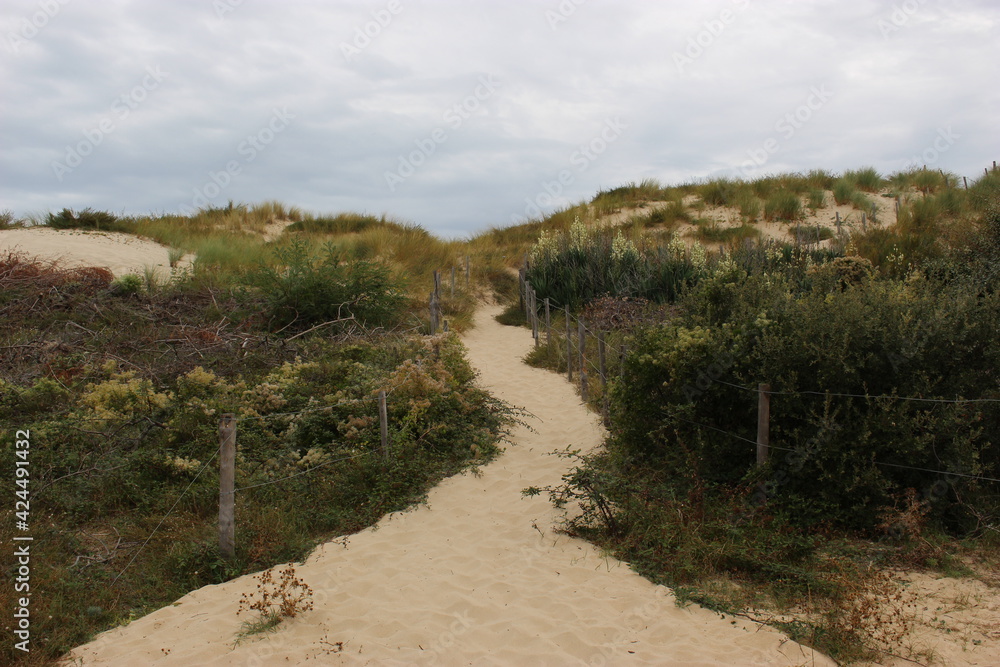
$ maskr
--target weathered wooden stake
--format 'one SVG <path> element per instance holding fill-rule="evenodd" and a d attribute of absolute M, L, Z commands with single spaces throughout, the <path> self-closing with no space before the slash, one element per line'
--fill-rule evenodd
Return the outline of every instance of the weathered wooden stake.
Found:
<path fill-rule="evenodd" d="M 963 176 L 964 188 L 964 189 L 968 190 L 968 186 L 967 177 Z"/>
<path fill-rule="evenodd" d="M 441 279 L 439 270 L 434 270 L 433 274 L 434 286 L 434 292 L 436 296 L 440 296 L 441 284 Z"/>
<path fill-rule="evenodd" d="M 380 390 L 378 396 L 378 402 L 380 425 L 380 433 L 382 450 L 384 458 L 388 460 L 389 456 L 388 429 L 386 394 L 385 390 Z"/>
<path fill-rule="evenodd" d="M 866 231 L 866 222 L 867 224 L 866 214 L 862 211 L 861 219 L 863 231 Z"/>
<path fill-rule="evenodd" d="M 598 340 L 599 370 L 600 375 L 602 394 L 602 417 L 605 425 L 609 426 L 609 400 L 607 388 L 606 348 L 605 339 L 605 333 L 602 331 L 598 331 Z"/>
<path fill-rule="evenodd" d="M 836 223 L 838 235 L 842 234 L 841 233 L 841 226 L 842 224 L 839 212 L 836 212 Z"/>
<path fill-rule="evenodd" d="M 234 481 L 235 476 L 236 422 L 235 416 L 231 413 L 226 413 L 221 417 L 219 427 L 220 451 L 220 491 L 219 514 L 219 539 L 220 553 L 223 558 L 229 560 L 233 559 L 235 555 Z"/>
<path fill-rule="evenodd" d="M 766 464 L 769 454 L 769 423 L 770 401 L 770 385 L 766 383 L 760 383 L 758 386 L 758 417 L 757 440 L 757 465 L 762 466 Z"/>
<path fill-rule="evenodd" d="M 430 320 L 430 335 L 436 335 L 438 327 L 438 315 L 436 295 L 433 291 L 430 294 L 429 302 Z"/>
<path fill-rule="evenodd" d="M 443 333 L 449 333 L 449 320 L 445 319 L 443 323 Z"/>
<path fill-rule="evenodd" d="M 586 361 L 586 329 L 582 316 L 578 321 L 578 336 L 579 358 L 581 389 L 581 396 L 584 402 L 588 401 L 589 396 L 588 375 Z"/>

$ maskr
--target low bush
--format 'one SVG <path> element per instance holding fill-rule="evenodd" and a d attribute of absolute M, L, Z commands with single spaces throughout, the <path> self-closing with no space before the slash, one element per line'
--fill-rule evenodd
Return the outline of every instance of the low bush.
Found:
<path fill-rule="evenodd" d="M 294 327 L 302 329 L 329 322 L 353 320 L 367 327 L 392 327 L 402 319 L 405 304 L 404 285 L 400 278 L 391 276 L 387 268 L 375 262 L 363 261 L 343 262 L 333 245 L 326 246 L 320 256 L 314 258 L 305 242 L 296 239 L 289 246 L 275 250 L 276 265 L 263 264 L 247 274 L 248 283 L 261 291 L 265 299 L 268 315 L 276 328 Z"/>
<path fill-rule="evenodd" d="M 69 209 L 64 209 L 58 214 L 48 213 L 45 222 L 46 226 L 58 229 L 91 229 L 99 231 L 116 231 L 125 232 L 132 231 L 133 225 L 127 220 L 119 218 L 113 214 L 103 211 L 95 211 L 88 208 L 76 213 Z"/>
<path fill-rule="evenodd" d="M 851 183 L 860 190 L 871 193 L 879 192 L 882 188 L 884 183 L 882 176 L 872 167 L 867 167 L 856 170 L 846 171 L 843 175 L 844 180 Z"/>
<path fill-rule="evenodd" d="M 780 190 L 771 195 L 765 202 L 764 207 L 764 216 L 766 220 L 794 221 L 802 218 L 802 204 L 798 195 L 793 192 L 785 190 Z"/>
<path fill-rule="evenodd" d="M 834 182 L 832 190 L 836 205 L 845 205 L 852 202 L 856 194 L 856 190 L 854 184 L 845 178 L 841 178 Z"/>
<path fill-rule="evenodd" d="M 667 245 L 658 245 L 641 250 L 619 231 L 612 233 L 593 232 L 577 220 L 567 234 L 550 235 L 544 231 L 530 253 L 531 262 L 527 277 L 540 299 L 550 298 L 555 306 L 577 308 L 598 297 L 606 295 L 648 298 L 660 302 L 668 302 L 676 298 L 685 286 L 695 281 L 704 273 L 707 261 L 705 250 L 699 243 L 688 249 L 676 235 Z"/>
<path fill-rule="evenodd" d="M 805 528 L 820 520 L 848 528 L 876 532 L 872 508 L 891 507 L 893 497 L 909 487 L 930 495 L 931 518 L 945 529 L 961 533 L 975 524 L 977 512 L 997 510 L 1000 494 L 974 476 L 995 476 L 1000 467 L 995 403 L 917 403 L 895 397 L 941 398 L 994 396 L 995 375 L 983 367 L 1000 353 L 990 338 L 989 323 L 999 317 L 997 298 L 979 299 L 958 286 L 942 299 L 931 284 L 892 285 L 879 282 L 829 284 L 814 273 L 815 290 L 797 297 L 774 281 L 751 276 L 739 282 L 705 280 L 695 287 L 688 304 L 689 321 L 650 329 L 635 336 L 634 349 L 610 395 L 616 424 L 608 447 L 663 470 L 683 491 L 693 478 L 727 486 L 746 484 L 755 452 L 737 437 L 753 438 L 756 404 L 753 392 L 715 381 L 720 380 L 752 389 L 766 380 L 777 393 L 771 411 L 771 442 L 792 452 L 776 458 L 769 474 L 768 502 L 789 512 Z M 911 470 L 904 466 L 959 473 L 939 495 L 930 491 L 940 476 Z"/>

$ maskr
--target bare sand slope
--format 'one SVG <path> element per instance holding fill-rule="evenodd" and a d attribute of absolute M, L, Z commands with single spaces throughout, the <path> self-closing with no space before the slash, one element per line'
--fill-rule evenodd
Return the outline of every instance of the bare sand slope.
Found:
<path fill-rule="evenodd" d="M 131 273 L 142 274 L 146 267 L 153 267 L 160 277 L 169 277 L 171 273 L 168 248 L 151 240 L 124 233 L 76 230 L 59 230 L 37 227 L 0 230 L 0 251 L 20 251 L 28 255 L 50 260 L 58 260 L 64 267 L 95 266 L 108 268 L 116 277 Z"/>
<path fill-rule="evenodd" d="M 478 476 L 468 474 L 448 479 L 431 492 L 426 506 L 385 518 L 377 527 L 317 549 L 297 572 L 315 590 L 315 609 L 283 623 L 275 633 L 233 645 L 242 620 L 236 616 L 240 595 L 255 587 L 251 576 L 192 592 L 172 605 L 97 638 L 69 656 L 84 664 L 271 665 L 309 663 L 363 665 L 832 665 L 830 661 L 768 629 L 731 621 L 698 607 L 676 608 L 669 590 L 651 584 L 620 562 L 604 557 L 589 544 L 552 532 L 559 516 L 545 497 L 522 498 L 523 487 L 558 483 L 568 463 L 549 454 L 569 446 L 586 449 L 599 445 L 603 430 L 561 377 L 519 363 L 532 341 L 524 330 L 501 327 L 491 317 L 496 311 L 485 307 L 477 315 L 477 326 L 465 339 L 485 386 L 507 401 L 530 409 L 532 431 L 520 428 L 507 452 Z"/>

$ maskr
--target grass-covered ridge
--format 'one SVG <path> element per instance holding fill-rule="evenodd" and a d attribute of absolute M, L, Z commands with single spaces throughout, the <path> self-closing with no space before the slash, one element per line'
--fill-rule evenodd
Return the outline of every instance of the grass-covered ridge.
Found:
<path fill-rule="evenodd" d="M 752 193 L 766 201 L 780 192 L 823 210 L 838 186 L 865 208 L 873 191 L 900 208 L 897 216 L 839 230 L 830 224 L 790 227 L 801 236 L 701 246 L 697 221 L 658 233 L 645 225 L 589 225 L 581 224 L 544 233 L 528 253 L 527 278 L 541 300 L 571 307 L 592 331 L 604 331 L 611 380 L 606 394 L 590 368 L 589 398 L 595 410 L 608 409 L 609 437 L 603 450 L 581 458 L 562 486 L 548 490 L 556 504 L 580 504 L 565 528 L 608 549 L 654 581 L 674 587 L 681 597 L 727 613 L 741 613 L 774 625 L 846 663 L 907 651 L 913 599 L 892 572 L 925 567 L 950 574 L 995 573 L 1000 532 L 1000 376 L 1000 352 L 995 335 L 1000 309 L 1000 172 L 991 172 L 960 188 L 953 177 L 921 171 L 881 180 L 865 169 L 840 175 L 782 176 L 749 183 L 728 181 L 693 185 L 683 201 L 688 211 L 727 205 L 734 218 L 733 229 L 755 224 L 740 218 L 738 199 Z M 757 386 L 771 385 L 770 460 L 756 468 Z M 563 372 L 566 368 L 565 322 L 557 310 L 555 345 L 535 348 L 527 362 Z M 591 335 L 585 357 L 593 363 L 600 351 Z M 516 303 L 507 314 L 511 323 L 524 322 Z M 905 655 L 924 663 L 929 656 L 916 652 Z M 809 195 L 813 188 L 825 188 L 823 199 Z"/>

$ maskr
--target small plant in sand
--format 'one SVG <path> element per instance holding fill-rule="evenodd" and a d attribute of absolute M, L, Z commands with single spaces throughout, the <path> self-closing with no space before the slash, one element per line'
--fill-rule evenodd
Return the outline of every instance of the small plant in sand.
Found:
<path fill-rule="evenodd" d="M 294 564 L 290 563 L 278 573 L 275 579 L 275 570 L 267 570 L 255 576 L 258 581 L 254 592 L 242 594 L 237 613 L 238 617 L 245 612 L 257 612 L 257 618 L 245 621 L 237 639 L 237 643 L 250 636 L 273 630 L 286 618 L 293 618 L 300 613 L 313 609 L 313 590 L 298 577 Z"/>
<path fill-rule="evenodd" d="M 184 249 L 174 247 L 168 248 L 168 256 L 169 266 L 172 268 L 176 268 L 186 253 Z"/>

